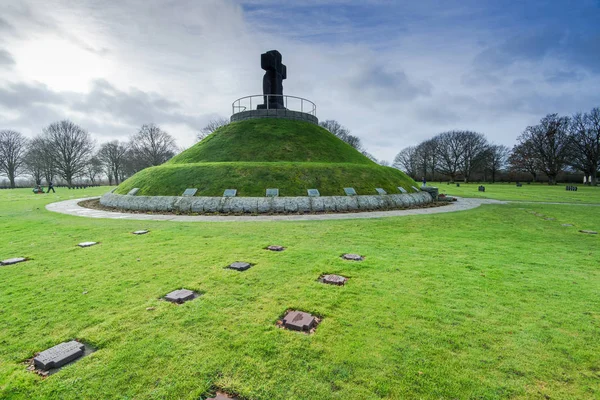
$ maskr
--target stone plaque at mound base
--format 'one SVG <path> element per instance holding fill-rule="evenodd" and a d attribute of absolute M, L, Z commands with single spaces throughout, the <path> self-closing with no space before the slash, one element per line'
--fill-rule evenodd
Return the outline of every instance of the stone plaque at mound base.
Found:
<path fill-rule="evenodd" d="M 65 342 L 51 348 L 40 353 L 33 359 L 35 368 L 45 371 L 54 368 L 58 368 L 84 355 L 85 348 L 84 344 L 74 341 Z"/>
<path fill-rule="evenodd" d="M 83 248 L 84 247 L 88 247 L 93 246 L 99 243 L 97 242 L 81 242 L 83 243 L 79 243 L 78 246 Z"/>
<path fill-rule="evenodd" d="M 402 187 L 398 187 L 399 191 L 404 194 L 408 193 L 407 192 L 407 190 Z"/>
<path fill-rule="evenodd" d="M 357 195 L 357 194 L 354 188 L 344 188 L 344 191 L 347 196 L 352 196 Z"/>
<path fill-rule="evenodd" d="M 347 280 L 347 278 L 342 276 L 333 274 L 328 274 L 330 275 L 323 275 L 320 280 L 322 283 L 336 285 L 343 286 Z"/>
<path fill-rule="evenodd" d="M 419 192 L 420 190 L 414 186 L 411 186 L 411 189 L 412 187 L 415 191 Z"/>
<path fill-rule="evenodd" d="M 134 188 L 130 190 L 127 195 L 131 195 L 132 196 L 136 195 L 139 190 L 139 188 Z"/>
<path fill-rule="evenodd" d="M 267 250 L 274 251 L 281 251 L 285 250 L 285 247 L 277 245 L 271 245 L 267 247 Z"/>
<path fill-rule="evenodd" d="M 228 266 L 229 269 L 233 269 L 239 271 L 244 271 L 250 268 L 251 266 L 251 264 L 246 262 L 234 262 Z"/>
<path fill-rule="evenodd" d="M 357 254 L 349 254 L 351 253 L 342 255 L 342 258 L 346 260 L 359 261 L 361 261 L 365 258 Z"/>
<path fill-rule="evenodd" d="M 139 230 L 132 232 L 133 234 L 138 235 L 143 235 L 149 233 L 149 231 L 147 230 Z"/>
<path fill-rule="evenodd" d="M 279 195 L 279 189 L 275 188 L 269 188 L 267 189 L 266 190 L 266 197 L 278 197 Z"/>
<path fill-rule="evenodd" d="M 180 304 L 193 299 L 196 298 L 196 293 L 190 290 L 184 289 L 180 289 L 169 293 L 165 296 L 165 300 L 175 303 Z"/>
<path fill-rule="evenodd" d="M 311 197 L 318 197 L 320 196 L 320 192 L 316 189 L 308 189 L 307 192 L 308 196 Z"/>
<path fill-rule="evenodd" d="M 289 311 L 284 317 L 282 321 L 284 327 L 291 330 L 302 331 L 309 331 L 315 326 L 316 322 L 315 317 L 308 313 L 303 312 L 299 311 Z"/>
<path fill-rule="evenodd" d="M 1 261 L 0 260 L 0 265 L 2 265 L 2 266 L 15 264 L 17 263 L 26 261 L 26 258 L 18 257 L 16 258 L 12 258 Z"/>
<path fill-rule="evenodd" d="M 183 196 L 186 197 L 192 197 L 197 193 L 198 189 L 196 188 L 188 188 L 183 192 Z"/>
<path fill-rule="evenodd" d="M 224 192 L 223 197 L 235 197 L 237 193 L 237 190 L 235 189 L 226 189 Z"/>
<path fill-rule="evenodd" d="M 376 188 L 376 190 L 379 195 L 384 195 L 388 193 L 382 188 Z"/>

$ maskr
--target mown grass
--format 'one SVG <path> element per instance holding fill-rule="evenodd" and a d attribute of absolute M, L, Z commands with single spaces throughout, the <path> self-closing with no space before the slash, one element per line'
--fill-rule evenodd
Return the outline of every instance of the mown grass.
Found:
<path fill-rule="evenodd" d="M 237 196 L 265 196 L 266 188 L 278 188 L 281 196 L 307 196 L 307 189 L 318 189 L 322 195 L 344 195 L 343 187 L 354 187 L 358 194 L 377 194 L 374 188 L 382 188 L 389 193 L 399 193 L 399 185 L 410 192 L 416 183 L 402 172 L 393 168 L 380 166 L 323 128 L 307 122 L 265 118 L 232 123 L 219 129 L 206 138 L 162 165 L 140 171 L 121 184 L 116 190 L 116 194 L 126 194 L 133 188 L 140 188 L 139 195 L 181 195 L 186 188 L 198 188 L 197 196 L 222 196 L 225 189 L 238 189 Z"/>
<path fill-rule="evenodd" d="M 186 188 L 198 188 L 197 196 L 222 196 L 225 189 L 237 189 L 237 196 L 251 196 L 264 197 L 266 188 L 279 188 L 279 196 L 307 196 L 307 189 L 318 189 L 323 196 L 345 196 L 344 187 L 353 187 L 358 194 L 377 194 L 375 188 L 382 188 L 389 193 L 400 193 L 398 187 L 402 186 L 409 192 L 414 192 L 411 186 L 417 184 L 397 169 L 376 165 L 319 163 L 269 163 L 229 162 L 222 163 L 170 164 L 145 169 L 121 184 L 115 193 L 126 194 L 133 188 L 140 188 L 138 195 L 181 195 Z"/>
<path fill-rule="evenodd" d="M 486 183 L 481 184 L 477 183 L 460 183 L 460 188 L 453 184 L 433 182 L 428 182 L 428 185 L 437 186 L 440 192 L 455 196 L 481 198 L 487 198 L 499 200 L 531 201 L 536 202 L 586 203 L 596 203 L 600 204 L 599 192 L 599 188 L 581 185 L 578 185 L 578 191 L 566 191 L 565 184 L 561 184 L 553 186 L 542 184 L 525 184 L 521 187 L 517 187 L 515 184 L 501 183 L 490 184 Z M 485 192 L 479 192 L 477 188 L 481 185 L 485 186 Z"/>
<path fill-rule="evenodd" d="M 558 205 L 511 205 L 483 206 L 466 212 L 368 220 L 298 222 L 186 223 L 89 219 L 49 213 L 43 205 L 62 196 L 101 194 L 106 188 L 36 196 L 25 190 L 0 191 L 0 258 L 30 256 L 30 262 L 0 268 L 0 399 L 42 398 L 203 399 L 216 388 L 239 394 L 243 399 L 438 399 L 442 398 L 517 399 L 591 399 L 600 397 L 600 307 L 599 236 L 577 233 L 578 229 L 600 230 L 597 207 Z M 44 380 L 26 370 L 23 362 L 39 351 L 74 337 L 95 346 L 99 350 Z M 313 336 L 279 329 L 274 323 L 288 307 L 312 312 L 324 318 Z M 204 292 L 203 296 L 180 307 L 158 299 L 168 292 L 183 287 Z M 336 273 L 351 277 L 345 287 L 327 286 L 316 281 L 321 273 Z M 222 268 L 236 260 L 253 262 L 255 266 L 243 274 Z M 348 251 L 367 256 L 363 262 L 345 262 L 338 257 Z M 288 247 L 278 254 L 262 249 L 271 243 Z M 87 240 L 100 241 L 98 246 L 82 249 L 74 245 Z M 144 228 L 152 232 L 138 237 L 129 232 Z M 556 219 L 548 221 L 531 211 Z"/>

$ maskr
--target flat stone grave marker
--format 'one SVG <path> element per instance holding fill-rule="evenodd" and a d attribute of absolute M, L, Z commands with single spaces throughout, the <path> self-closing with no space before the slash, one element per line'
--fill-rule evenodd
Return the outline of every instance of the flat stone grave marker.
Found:
<path fill-rule="evenodd" d="M 342 257 L 345 260 L 360 261 L 365 260 L 363 259 L 365 258 L 358 254 L 354 254 L 348 253 L 347 254 L 343 254 Z"/>
<path fill-rule="evenodd" d="M 86 247 L 94 246 L 94 245 L 98 244 L 98 242 L 94 242 L 90 241 L 88 242 L 82 242 L 78 244 L 78 246 L 83 248 Z"/>
<path fill-rule="evenodd" d="M 187 301 L 193 300 L 199 296 L 196 292 L 186 289 L 180 289 L 169 293 L 163 298 L 170 302 L 181 304 Z"/>
<path fill-rule="evenodd" d="M 382 188 L 376 188 L 377 193 L 380 195 L 385 195 L 388 193 Z"/>
<path fill-rule="evenodd" d="M 226 189 L 224 192 L 223 197 L 235 197 L 237 193 L 237 190 L 235 189 Z"/>
<path fill-rule="evenodd" d="M 266 248 L 266 249 L 272 251 L 278 251 L 276 252 L 284 251 L 286 248 L 282 246 L 276 245 L 271 245 Z"/>
<path fill-rule="evenodd" d="M 278 197 L 279 195 L 279 189 L 277 188 L 267 188 L 266 191 L 266 197 Z"/>
<path fill-rule="evenodd" d="M 252 264 L 245 262 L 235 262 L 231 264 L 226 268 L 232 269 L 238 271 L 244 271 L 248 269 L 252 266 Z"/>
<path fill-rule="evenodd" d="M 192 197 L 197 193 L 198 189 L 196 188 L 188 188 L 183 192 L 183 196 L 186 197 Z"/>
<path fill-rule="evenodd" d="M 326 284 L 330 284 L 334 285 L 343 286 L 348 279 L 348 278 L 338 275 L 332 274 L 328 274 L 320 277 L 319 281 Z"/>
<path fill-rule="evenodd" d="M 233 397 L 225 393 L 219 392 L 217 392 L 215 397 L 208 398 L 205 400 L 239 400 L 239 398 L 237 397 Z"/>
<path fill-rule="evenodd" d="M 411 188 L 412 188 L 416 191 L 418 192 L 420 190 L 414 186 L 411 186 Z"/>
<path fill-rule="evenodd" d="M 291 330 L 308 332 L 315 327 L 317 323 L 317 319 L 312 315 L 308 313 L 300 311 L 289 311 L 281 320 L 283 327 Z"/>
<path fill-rule="evenodd" d="M 357 195 L 357 194 L 354 188 L 344 188 L 344 191 L 347 196 L 352 196 Z"/>
<path fill-rule="evenodd" d="M 320 196 L 320 192 L 316 189 L 308 189 L 307 192 L 308 196 L 311 197 L 318 197 Z"/>
<path fill-rule="evenodd" d="M 543 219 L 551 221 L 557 220 L 556 219 L 551 217 L 547 217 Z"/>
<path fill-rule="evenodd" d="M 407 192 L 407 190 L 402 187 L 398 187 L 399 191 L 404 194 L 408 193 Z"/>
<path fill-rule="evenodd" d="M 134 233 L 132 234 L 139 235 L 143 235 L 149 233 L 149 230 L 138 230 L 131 233 Z"/>
<path fill-rule="evenodd" d="M 83 356 L 85 351 L 85 345 L 76 341 L 68 341 L 55 346 L 40 353 L 33 359 L 34 367 L 43 371 L 47 371 L 51 369 L 60 367 Z"/>
<path fill-rule="evenodd" d="M 594 235 L 598 233 L 596 231 L 588 230 L 579 230 L 579 232 L 587 234 L 594 234 Z"/>
<path fill-rule="evenodd" d="M 570 224 L 566 223 L 568 224 L 561 224 L 561 226 L 568 227 L 572 227 L 573 225 L 574 224 Z"/>
<path fill-rule="evenodd" d="M 21 262 L 27 261 L 27 259 L 22 257 L 18 257 L 16 258 L 12 258 L 0 261 L 0 265 L 2 265 L 2 266 L 15 264 Z"/>
<path fill-rule="evenodd" d="M 139 188 L 134 188 L 130 190 L 127 195 L 135 196 L 139 190 Z"/>

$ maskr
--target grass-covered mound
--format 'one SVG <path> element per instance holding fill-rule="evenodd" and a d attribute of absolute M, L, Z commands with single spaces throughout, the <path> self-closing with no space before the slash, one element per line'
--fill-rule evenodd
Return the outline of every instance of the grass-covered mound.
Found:
<path fill-rule="evenodd" d="M 323 128 L 306 122 L 276 119 L 257 119 L 232 123 L 219 129 L 208 137 L 162 165 L 145 169 L 139 172 L 121 184 L 114 193 L 126 194 L 133 188 L 141 188 L 137 195 L 181 195 L 186 188 L 198 188 L 197 196 L 222 196 L 224 189 L 238 189 L 238 196 L 264 196 L 266 188 L 279 188 L 281 196 L 305 196 L 307 189 L 316 188 L 323 195 L 344 195 L 343 187 L 354 187 L 358 194 L 376 194 L 375 188 L 380 187 L 391 193 L 399 193 L 397 187 L 402 186 L 410 192 L 415 182 L 399 170 L 378 165 L 352 147 Z"/>

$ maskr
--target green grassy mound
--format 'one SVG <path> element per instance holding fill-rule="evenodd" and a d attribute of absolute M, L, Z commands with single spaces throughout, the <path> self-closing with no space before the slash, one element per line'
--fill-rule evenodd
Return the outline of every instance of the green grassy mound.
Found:
<path fill-rule="evenodd" d="M 233 123 L 219 129 L 208 137 L 162 165 L 145 169 L 139 172 L 121 184 L 114 193 L 126 194 L 133 188 L 141 188 L 137 195 L 181 195 L 186 188 L 198 188 L 197 196 L 222 196 L 224 189 L 238 189 L 238 196 L 265 196 L 266 188 L 278 188 L 281 196 L 305 196 L 310 188 L 318 189 L 322 195 L 344 195 L 343 187 L 354 187 L 358 194 L 376 194 L 375 188 L 380 187 L 390 193 L 399 193 L 398 186 L 402 186 L 410 192 L 415 182 L 403 173 L 393 168 L 380 166 L 323 128 L 306 122 L 275 119 L 258 119 Z"/>

